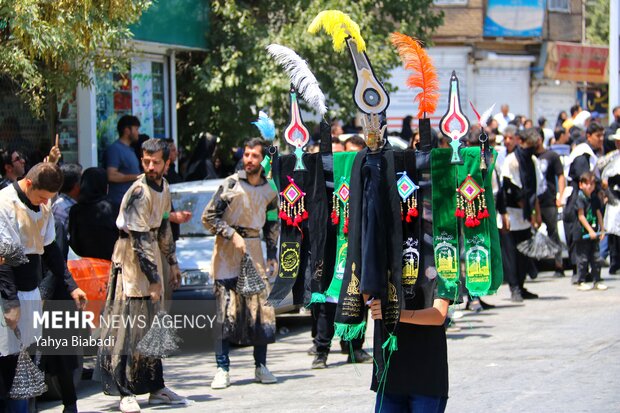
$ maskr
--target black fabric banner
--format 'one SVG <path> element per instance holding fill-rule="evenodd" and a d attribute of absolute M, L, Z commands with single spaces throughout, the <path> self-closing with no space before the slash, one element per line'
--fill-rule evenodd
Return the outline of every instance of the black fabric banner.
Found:
<path fill-rule="evenodd" d="M 309 300 L 306 290 L 306 285 L 313 284 L 305 282 L 306 266 L 310 265 L 309 275 L 314 279 L 320 279 L 323 272 L 324 253 L 329 212 L 321 154 L 303 154 L 303 161 L 307 169 L 306 171 L 294 171 L 296 160 L 294 155 L 279 156 L 278 162 L 279 170 L 274 171 L 282 191 L 290 184 L 289 177 L 293 179 L 296 185 L 305 193 L 304 198 L 305 209 L 308 214 L 308 218 L 297 225 L 287 225 L 286 220 L 280 219 L 281 228 L 280 241 L 279 272 L 269 298 L 269 302 L 276 305 L 282 300 L 293 290 L 294 304 L 301 304 Z"/>

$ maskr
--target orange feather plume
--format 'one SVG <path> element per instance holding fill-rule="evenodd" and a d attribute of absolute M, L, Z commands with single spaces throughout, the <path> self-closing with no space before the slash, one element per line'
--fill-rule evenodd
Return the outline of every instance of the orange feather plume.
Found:
<path fill-rule="evenodd" d="M 407 86 L 411 88 L 421 88 L 421 90 L 416 96 L 414 100 L 419 103 L 419 111 L 417 117 L 421 118 L 434 113 L 437 107 L 439 96 L 439 83 L 435 68 L 431 59 L 421 45 L 419 41 L 401 33 L 395 32 L 390 35 L 390 39 L 392 43 L 396 48 L 404 64 L 405 69 L 413 71 L 407 81 Z"/>

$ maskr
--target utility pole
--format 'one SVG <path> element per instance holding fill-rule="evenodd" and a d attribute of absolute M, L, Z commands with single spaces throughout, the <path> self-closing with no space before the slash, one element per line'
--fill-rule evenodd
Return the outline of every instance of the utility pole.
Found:
<path fill-rule="evenodd" d="M 610 121 L 613 121 L 612 109 L 620 104 L 619 87 L 620 74 L 619 61 L 619 47 L 620 5 L 620 0 L 610 0 L 610 12 L 609 16 L 610 20 L 609 29 L 609 103 L 609 117 Z"/>

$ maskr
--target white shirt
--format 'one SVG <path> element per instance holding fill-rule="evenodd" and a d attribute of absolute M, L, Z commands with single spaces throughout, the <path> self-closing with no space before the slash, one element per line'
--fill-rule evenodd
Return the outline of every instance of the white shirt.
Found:
<path fill-rule="evenodd" d="M 513 113 L 508 113 L 505 117 L 501 111 L 492 117 L 498 122 L 498 129 L 501 134 L 510 121 L 514 120 L 515 116 Z"/>
<path fill-rule="evenodd" d="M 519 172 L 519 165 L 514 151 L 506 156 L 506 158 L 502 166 L 501 173 L 502 182 L 507 177 L 517 188 L 522 188 L 521 178 Z M 523 218 L 523 209 L 519 208 L 507 207 L 506 209 L 510 222 L 510 231 L 517 231 L 527 229 L 531 227 L 531 222 Z M 536 194 L 540 195 L 545 192 L 541 184 L 544 180 L 540 167 L 538 159 L 533 155 L 532 158 L 534 164 L 536 177 Z"/>
<path fill-rule="evenodd" d="M 19 199 L 17 192 L 12 184 L 0 191 L 0 239 L 8 242 L 21 244 L 25 254 L 35 254 L 42 255 L 44 252 L 44 247 L 52 243 L 55 239 L 54 219 L 51 210 L 51 202 L 40 206 L 38 212 L 31 209 Z"/>

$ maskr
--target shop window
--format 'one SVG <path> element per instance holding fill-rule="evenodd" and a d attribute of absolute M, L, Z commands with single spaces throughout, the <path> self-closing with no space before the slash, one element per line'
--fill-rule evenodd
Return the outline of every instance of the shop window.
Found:
<path fill-rule="evenodd" d="M 19 96 L 16 85 L 7 80 L 0 79 L 0 148 L 7 150 L 17 150 L 23 153 L 26 157 L 30 166 L 42 161 L 44 156 L 48 153 L 51 146 L 51 142 L 47 120 L 44 118 L 38 118 L 33 115 L 28 105 Z"/>
<path fill-rule="evenodd" d="M 59 139 L 59 144 L 62 155 L 62 161 L 69 163 L 78 163 L 78 140 L 77 117 L 77 112 L 76 93 L 74 92 L 64 97 L 58 99 L 58 121 L 57 132 Z"/>
<path fill-rule="evenodd" d="M 141 123 L 140 133 L 157 138 L 167 138 L 167 125 L 165 113 L 166 98 L 165 77 L 164 63 L 145 59 L 133 59 L 131 63 L 131 69 L 129 73 L 106 72 L 108 73 L 96 73 L 96 82 L 97 92 L 96 96 L 97 112 L 97 142 L 100 165 L 106 147 L 118 138 L 116 127 L 119 118 L 127 114 L 137 116 Z"/>
<path fill-rule="evenodd" d="M 570 4 L 569 0 L 548 0 L 548 10 L 550 11 L 561 12 L 570 13 Z"/>

